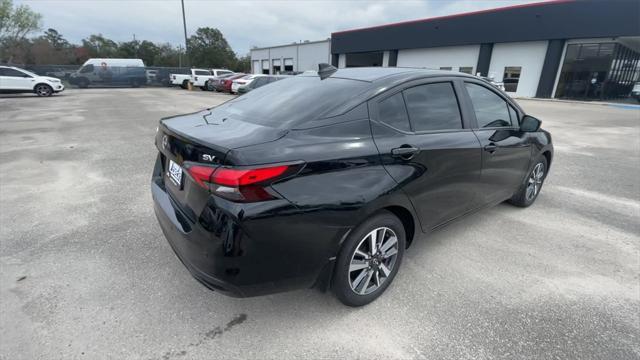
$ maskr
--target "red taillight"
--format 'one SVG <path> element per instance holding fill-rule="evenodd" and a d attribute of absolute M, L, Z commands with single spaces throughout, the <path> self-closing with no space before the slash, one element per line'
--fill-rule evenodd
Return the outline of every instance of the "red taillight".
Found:
<path fill-rule="evenodd" d="M 234 187 L 250 185 L 274 178 L 284 173 L 288 168 L 287 164 L 282 166 L 278 166 L 265 168 L 251 169 L 242 169 L 220 168 L 214 172 L 213 176 L 211 179 L 213 183 L 221 185 Z"/>
<path fill-rule="evenodd" d="M 189 174 L 193 177 L 197 184 L 205 188 L 208 188 L 208 185 L 205 183 L 210 183 L 211 176 L 216 169 L 212 167 L 200 166 L 190 166 L 188 169 Z"/>
<path fill-rule="evenodd" d="M 247 169 L 222 167 L 215 168 L 206 166 L 193 165 L 187 166 L 187 170 L 197 184 L 217 195 L 230 200 L 240 202 L 252 202 L 270 200 L 275 198 L 274 194 L 266 189 L 264 186 L 268 185 L 267 181 L 274 181 L 285 176 L 292 174 L 299 166 L 282 165 L 269 167 Z"/>

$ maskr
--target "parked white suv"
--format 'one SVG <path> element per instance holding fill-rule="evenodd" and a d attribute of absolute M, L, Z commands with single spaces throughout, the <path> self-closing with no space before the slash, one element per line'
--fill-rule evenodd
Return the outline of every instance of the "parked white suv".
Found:
<path fill-rule="evenodd" d="M 0 92 L 5 93 L 23 93 L 32 92 L 40 96 L 50 96 L 54 93 L 60 92 L 64 90 L 64 86 L 60 79 L 46 76 L 41 76 L 26 70 L 15 67 L 0 66 Z"/>

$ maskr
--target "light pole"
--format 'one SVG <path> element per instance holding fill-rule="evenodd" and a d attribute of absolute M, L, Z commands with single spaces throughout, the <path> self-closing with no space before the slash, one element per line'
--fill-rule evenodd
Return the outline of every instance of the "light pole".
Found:
<path fill-rule="evenodd" d="M 184 0 L 181 0 L 182 10 L 183 24 L 185 43 L 185 62 L 188 66 L 189 63 L 188 48 L 187 34 L 186 21 L 184 4 Z"/>

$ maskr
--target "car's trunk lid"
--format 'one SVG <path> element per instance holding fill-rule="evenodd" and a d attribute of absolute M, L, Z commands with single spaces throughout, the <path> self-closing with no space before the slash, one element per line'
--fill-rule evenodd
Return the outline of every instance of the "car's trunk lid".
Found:
<path fill-rule="evenodd" d="M 251 165 L 234 163 L 234 159 L 227 159 L 227 153 L 232 149 L 259 144 L 276 140 L 284 135 L 286 131 L 241 120 L 230 112 L 224 111 L 217 111 L 214 117 L 209 109 L 199 112 L 162 119 L 156 137 L 156 145 L 162 156 L 165 187 L 174 201 L 178 203 L 188 216 L 195 220 L 195 214 L 199 213 L 207 198 L 202 192 L 207 192 L 191 178 L 186 168 L 191 164 L 207 165 L 215 167 L 223 165 Z M 172 162 L 174 171 L 178 165 L 181 170 L 181 176 L 171 176 Z"/>

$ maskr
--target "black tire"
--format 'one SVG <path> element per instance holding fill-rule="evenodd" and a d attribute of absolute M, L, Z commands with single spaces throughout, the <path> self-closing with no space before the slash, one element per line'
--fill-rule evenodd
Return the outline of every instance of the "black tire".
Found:
<path fill-rule="evenodd" d="M 507 201 L 511 204 L 520 207 L 528 207 L 534 203 L 541 190 L 547 175 L 548 169 L 548 163 L 546 158 L 544 155 L 540 155 L 536 160 L 528 173 L 526 178 L 520 189 L 514 194 L 512 198 Z M 542 176 L 536 175 L 536 173 L 541 166 L 542 172 Z"/>
<path fill-rule="evenodd" d="M 52 95 L 53 91 L 52 87 L 46 84 L 38 84 L 34 87 L 34 91 L 37 96 L 42 97 L 48 97 Z"/>
<path fill-rule="evenodd" d="M 187 89 L 188 87 L 189 80 L 183 80 L 183 81 L 180 87 L 183 89 Z"/>
<path fill-rule="evenodd" d="M 207 87 L 206 86 L 202 86 L 199 88 L 203 91 L 207 91 Z"/>
<path fill-rule="evenodd" d="M 406 244 L 406 235 L 402 222 L 394 215 L 387 211 L 380 211 L 354 229 L 345 241 L 336 262 L 332 280 L 332 289 L 338 299 L 346 305 L 354 307 L 365 305 L 375 300 L 384 292 L 394 279 L 401 264 Z M 365 249 L 371 248 L 371 238 L 368 236 L 376 230 L 377 237 L 383 237 L 378 242 L 377 250 L 372 253 L 377 255 L 370 256 L 371 252 Z M 396 240 L 393 246 L 385 250 L 383 249 L 387 242 L 393 243 L 392 237 L 395 233 Z M 383 260 L 384 254 L 389 254 L 395 250 L 395 254 Z M 363 252 L 369 254 L 369 260 L 360 256 Z M 355 269 L 350 271 L 353 260 Z M 389 270 L 386 277 L 384 276 L 385 270 Z M 355 254 L 358 249 L 360 254 Z"/>

